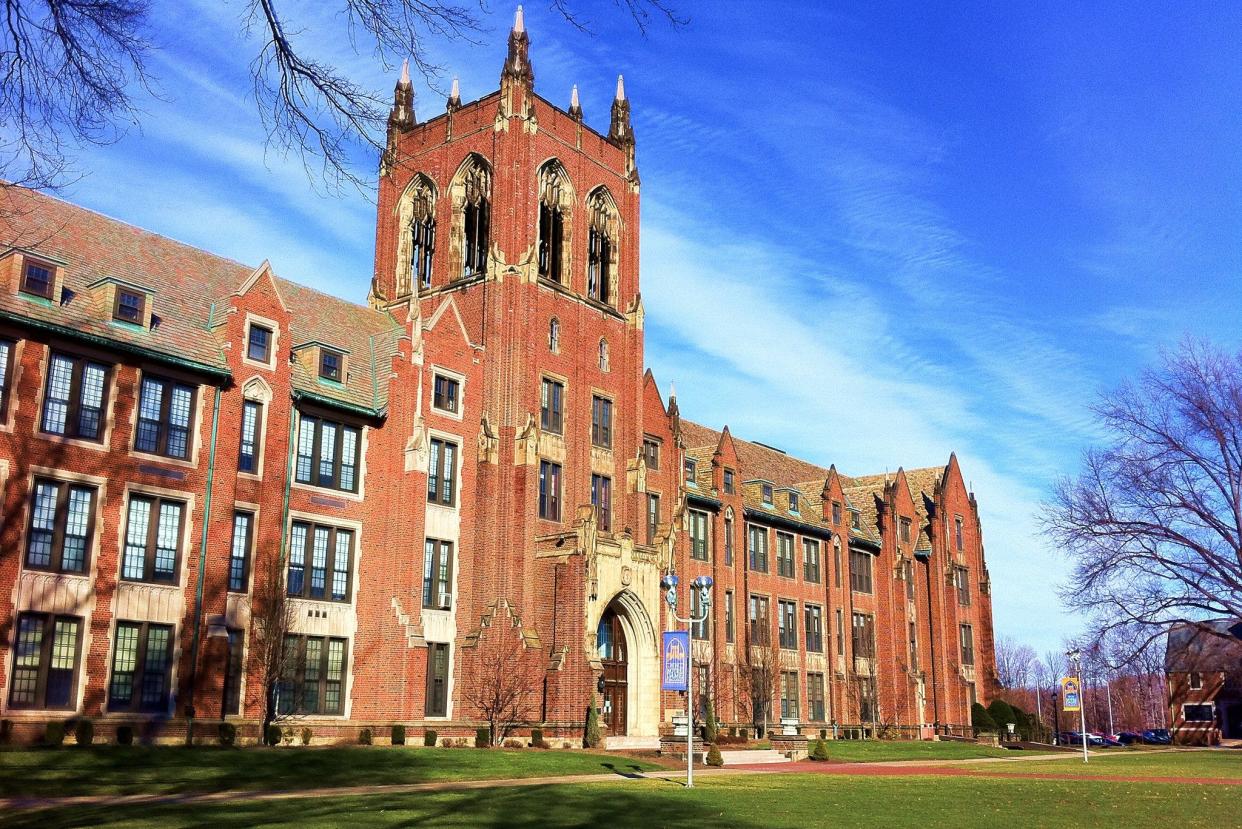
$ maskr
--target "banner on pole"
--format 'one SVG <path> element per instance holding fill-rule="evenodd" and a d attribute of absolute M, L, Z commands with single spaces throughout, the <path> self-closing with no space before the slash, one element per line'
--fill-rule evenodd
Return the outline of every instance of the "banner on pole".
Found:
<path fill-rule="evenodd" d="M 1061 680 L 1061 685 L 1063 708 L 1064 711 L 1069 712 L 1079 711 L 1081 706 L 1081 692 L 1078 679 L 1074 677 L 1066 677 Z"/>
<path fill-rule="evenodd" d="M 689 633 L 685 631 L 663 632 L 662 674 L 663 678 L 662 689 L 670 691 L 688 691 L 690 670 L 690 646 Z"/>

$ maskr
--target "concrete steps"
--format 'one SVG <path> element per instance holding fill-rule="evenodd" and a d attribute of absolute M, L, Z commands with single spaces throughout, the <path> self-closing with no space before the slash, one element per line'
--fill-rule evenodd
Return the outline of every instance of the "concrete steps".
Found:
<path fill-rule="evenodd" d="M 610 736 L 605 739 L 604 748 L 609 751 L 657 751 L 660 747 L 660 738 L 656 736 L 645 737 L 641 736 Z"/>
<path fill-rule="evenodd" d="M 721 750 L 721 756 L 725 766 L 761 764 L 788 763 L 789 759 L 781 753 L 771 749 L 765 750 Z"/>

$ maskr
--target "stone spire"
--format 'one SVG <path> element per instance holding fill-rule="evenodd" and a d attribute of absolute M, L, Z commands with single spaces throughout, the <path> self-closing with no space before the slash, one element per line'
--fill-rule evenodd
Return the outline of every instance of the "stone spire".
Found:
<path fill-rule="evenodd" d="M 405 132 L 413 128 L 416 124 L 413 101 L 413 90 L 409 74 L 408 59 L 403 62 L 401 74 L 394 91 L 394 102 L 388 121 L 388 130 L 391 137 L 395 131 Z"/>
<path fill-rule="evenodd" d="M 450 94 L 447 100 L 447 110 L 453 110 L 461 107 L 460 90 L 460 86 L 458 77 L 453 77 Z"/>
<path fill-rule="evenodd" d="M 578 89 L 577 85 L 573 85 L 571 93 L 571 98 L 568 113 L 572 118 L 579 121 L 583 121 L 583 113 L 580 105 Z"/>
<path fill-rule="evenodd" d="M 521 82 L 530 88 L 534 86 L 534 72 L 529 56 L 529 36 L 525 30 L 523 9 L 520 4 L 516 10 L 514 25 L 509 37 L 508 46 L 508 54 L 502 73 L 502 81 L 507 77 Z"/>
<path fill-rule="evenodd" d="M 617 82 L 616 93 L 611 112 L 611 121 L 609 133 L 610 140 L 622 146 L 633 147 L 634 139 L 630 119 L 630 104 L 626 98 L 623 77 L 619 75 Z"/>

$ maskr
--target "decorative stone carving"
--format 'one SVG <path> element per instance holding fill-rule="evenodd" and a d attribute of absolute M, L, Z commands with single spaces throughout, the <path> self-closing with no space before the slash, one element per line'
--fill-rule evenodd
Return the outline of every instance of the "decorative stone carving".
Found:
<path fill-rule="evenodd" d="M 478 461 L 481 463 L 498 464 L 498 454 L 499 440 L 490 422 L 488 414 L 484 412 L 481 419 L 480 430 L 478 437 Z"/>
<path fill-rule="evenodd" d="M 532 465 L 538 462 L 538 457 L 540 430 L 536 419 L 533 414 L 528 413 L 526 424 L 518 431 L 515 440 L 515 464 L 520 465 Z"/>
<path fill-rule="evenodd" d="M 428 461 L 427 436 L 426 426 L 421 416 L 416 416 L 413 429 L 410 437 L 407 441 L 404 451 L 404 471 L 408 473 L 425 469 Z"/>
<path fill-rule="evenodd" d="M 637 457 L 627 462 L 627 484 L 629 492 L 645 493 L 647 489 L 647 467 L 645 457 L 640 449 Z"/>

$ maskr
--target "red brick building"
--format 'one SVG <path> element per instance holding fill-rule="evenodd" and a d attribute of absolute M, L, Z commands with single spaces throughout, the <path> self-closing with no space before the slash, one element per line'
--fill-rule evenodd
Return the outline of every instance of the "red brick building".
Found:
<path fill-rule="evenodd" d="M 1169 722 L 1173 741 L 1178 744 L 1215 745 L 1224 740 L 1242 740 L 1242 620 L 1217 619 L 1195 624 L 1180 624 L 1170 627 L 1166 644 L 1165 668 L 1169 695 Z"/>
<path fill-rule="evenodd" d="M 496 92 L 418 122 L 408 77 L 398 82 L 381 169 L 372 288 L 367 306 L 350 303 L 210 254 L 44 195 L 9 187 L 0 224 L 0 714 L 29 737 L 51 720 L 92 717 L 104 738 L 125 724 L 152 738 L 180 738 L 188 723 L 236 722 L 255 736 L 265 693 L 255 642 L 265 574 L 275 574 L 290 606 L 284 671 L 274 693 L 280 710 L 324 740 L 399 723 L 448 735 L 474 730 L 488 647 L 536 682 L 529 718 L 549 733 L 577 739 L 594 698 L 609 734 L 653 738 L 686 703 L 659 688 L 659 632 L 673 628 L 659 585 L 667 571 L 715 578 L 710 620 L 695 631 L 696 680 L 725 725 L 794 718 L 807 730 L 867 725 L 914 735 L 968 723 L 970 700 L 988 697 L 993 677 L 990 594 L 977 508 L 953 457 L 942 467 L 855 478 L 681 419 L 675 397 L 665 398 L 644 363 L 644 311 L 638 274 L 639 182 L 628 102 L 619 79 L 607 135 L 588 127 L 575 97 L 565 110 L 538 96 L 520 15 Z M 771 693 L 754 690 L 765 659 Z"/>

